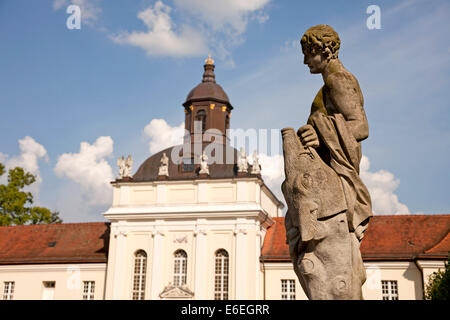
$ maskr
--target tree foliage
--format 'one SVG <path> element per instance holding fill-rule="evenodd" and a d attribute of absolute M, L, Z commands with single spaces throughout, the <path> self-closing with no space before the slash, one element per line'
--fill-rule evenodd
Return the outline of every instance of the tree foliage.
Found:
<path fill-rule="evenodd" d="M 439 270 L 431 275 L 428 283 L 425 290 L 425 298 L 428 300 L 450 300 L 450 253 L 447 261 L 445 264 L 445 270 L 443 271 Z"/>
<path fill-rule="evenodd" d="M 36 181 L 36 177 L 22 168 L 17 167 L 8 171 L 8 175 L 7 184 L 0 184 L 0 226 L 34 224 L 41 224 L 62 223 L 58 212 L 53 212 L 46 208 L 33 206 L 33 196 L 31 192 L 27 192 L 22 190 Z M 0 176 L 6 173 L 4 165 L 0 163 Z"/>

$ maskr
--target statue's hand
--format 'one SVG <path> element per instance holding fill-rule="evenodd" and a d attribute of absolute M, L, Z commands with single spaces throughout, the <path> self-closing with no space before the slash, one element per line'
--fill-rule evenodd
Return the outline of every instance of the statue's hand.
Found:
<path fill-rule="evenodd" d="M 304 147 L 311 147 L 315 148 L 319 147 L 319 140 L 316 132 L 312 126 L 308 124 L 303 126 L 298 129 L 297 133 L 300 138 L 301 142 Z"/>
<path fill-rule="evenodd" d="M 363 225 L 360 225 L 356 228 L 355 233 L 356 238 L 357 236 L 358 241 L 362 242 L 360 241 L 362 240 L 364 236 L 364 232 L 365 232 L 368 226 L 367 224 Z"/>

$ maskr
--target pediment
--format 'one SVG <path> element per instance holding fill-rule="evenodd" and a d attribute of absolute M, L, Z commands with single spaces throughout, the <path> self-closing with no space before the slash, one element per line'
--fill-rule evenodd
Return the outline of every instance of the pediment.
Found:
<path fill-rule="evenodd" d="M 165 299 L 191 299 L 194 297 L 194 293 L 186 286 L 175 286 L 171 284 L 169 284 L 169 285 L 165 287 L 163 291 L 159 294 L 160 298 Z"/>

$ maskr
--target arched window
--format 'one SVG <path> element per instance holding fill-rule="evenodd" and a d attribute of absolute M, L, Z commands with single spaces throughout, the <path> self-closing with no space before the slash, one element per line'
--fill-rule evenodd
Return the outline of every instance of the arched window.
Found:
<path fill-rule="evenodd" d="M 187 255 L 185 251 L 183 250 L 177 250 L 174 254 L 174 277 L 173 282 L 175 286 L 180 286 L 186 284 L 187 266 Z"/>
<path fill-rule="evenodd" d="M 221 249 L 216 252 L 215 257 L 215 273 L 214 296 L 214 300 L 228 300 L 228 290 L 229 268 L 229 256 L 226 250 Z"/>
<path fill-rule="evenodd" d="M 133 283 L 132 300 L 143 300 L 145 297 L 145 284 L 146 276 L 147 256 L 146 251 L 140 250 L 135 253 L 134 258 L 134 268 Z"/>
<path fill-rule="evenodd" d="M 200 121 L 201 122 L 201 126 L 202 132 L 205 132 L 206 130 L 206 114 L 205 110 L 199 110 L 196 115 L 196 121 Z"/>

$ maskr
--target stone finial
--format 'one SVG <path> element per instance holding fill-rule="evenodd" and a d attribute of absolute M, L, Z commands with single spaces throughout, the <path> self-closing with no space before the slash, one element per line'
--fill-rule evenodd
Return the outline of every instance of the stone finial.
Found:
<path fill-rule="evenodd" d="M 160 167 L 159 168 L 158 175 L 161 176 L 169 176 L 169 172 L 168 167 L 169 163 L 169 159 L 166 154 L 167 153 L 163 153 L 163 154 L 160 161 L 161 163 Z"/>
<path fill-rule="evenodd" d="M 255 174 L 256 175 L 261 174 L 261 167 L 259 163 L 259 159 L 257 155 L 256 151 L 254 151 L 253 156 L 253 163 L 252 167 L 251 174 Z"/>
<path fill-rule="evenodd" d="M 238 159 L 238 172 L 248 172 L 248 160 L 245 151 L 243 147 L 241 147 Z"/>
<path fill-rule="evenodd" d="M 200 169 L 199 174 L 205 174 L 209 175 L 209 171 L 208 164 L 207 162 L 208 158 L 204 150 L 202 154 L 200 157 Z"/>
<path fill-rule="evenodd" d="M 131 177 L 132 167 L 133 161 L 131 155 L 128 155 L 128 157 L 126 160 L 123 155 L 122 157 L 118 158 L 117 163 L 117 164 L 119 167 L 119 179 L 128 178 L 126 177 Z"/>

